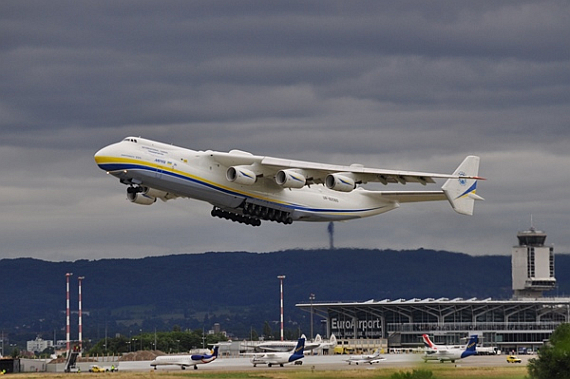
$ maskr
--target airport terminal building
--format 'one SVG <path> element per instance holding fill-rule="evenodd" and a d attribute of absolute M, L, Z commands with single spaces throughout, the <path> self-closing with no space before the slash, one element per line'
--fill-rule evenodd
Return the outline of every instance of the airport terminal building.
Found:
<path fill-rule="evenodd" d="M 410 348 L 422 346 L 421 334 L 430 334 L 436 344 L 461 344 L 461 339 L 472 334 L 478 334 L 485 345 L 495 347 L 503 351 L 519 350 L 525 348 L 534 350 L 541 346 L 559 324 L 570 321 L 570 299 L 543 298 L 539 299 L 517 299 L 507 300 L 447 298 L 433 299 L 423 299 L 373 300 L 357 303 L 320 303 L 312 305 L 313 313 L 325 319 L 328 334 L 334 334 L 339 340 L 380 339 L 386 340 L 388 348 Z M 298 304 L 297 306 L 309 312 L 312 304 Z"/>
<path fill-rule="evenodd" d="M 532 229 L 518 234 L 519 244 L 512 249 L 513 298 L 508 300 L 448 298 L 406 299 L 370 301 L 351 303 L 333 302 L 329 303 L 297 304 L 298 307 L 324 320 L 328 335 L 334 334 L 341 343 L 357 345 L 368 339 L 382 341 L 382 346 L 392 349 L 414 348 L 422 345 L 421 334 L 429 334 L 436 344 L 454 345 L 462 343 L 461 339 L 477 333 L 484 345 L 506 352 L 511 351 L 537 350 L 547 340 L 558 325 L 570 321 L 570 298 L 554 298 L 542 297 L 542 292 L 555 288 L 553 247 L 544 245 L 546 234 Z"/>

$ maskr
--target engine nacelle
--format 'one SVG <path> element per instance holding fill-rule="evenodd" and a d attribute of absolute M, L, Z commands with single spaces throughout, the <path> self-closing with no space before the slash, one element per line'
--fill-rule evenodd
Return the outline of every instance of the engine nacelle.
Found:
<path fill-rule="evenodd" d="M 156 202 L 156 197 L 150 196 L 146 194 L 139 192 L 127 192 L 127 197 L 130 202 L 137 204 L 146 205 L 150 205 Z"/>
<path fill-rule="evenodd" d="M 275 182 L 279 185 L 285 188 L 303 188 L 306 184 L 306 177 L 297 171 L 293 170 L 280 170 L 275 177 Z"/>
<path fill-rule="evenodd" d="M 355 180 L 345 175 L 338 174 L 330 174 L 326 177 L 325 182 L 326 187 L 332 190 L 343 192 L 350 192 L 355 189 L 356 185 Z"/>
<path fill-rule="evenodd" d="M 244 185 L 252 185 L 256 182 L 257 178 L 256 174 L 246 166 L 233 166 L 229 167 L 226 173 L 226 177 L 228 181 L 233 182 Z"/>
<path fill-rule="evenodd" d="M 150 197 L 159 198 L 165 201 L 172 197 L 169 193 L 159 190 L 147 187 L 144 187 L 144 189 L 142 193 Z"/>

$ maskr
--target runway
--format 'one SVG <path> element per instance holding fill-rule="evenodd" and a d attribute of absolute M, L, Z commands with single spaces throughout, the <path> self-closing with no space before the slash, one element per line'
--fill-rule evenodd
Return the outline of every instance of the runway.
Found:
<path fill-rule="evenodd" d="M 525 366 L 532 356 L 525 355 L 519 356 L 523 362 L 519 364 L 511 364 L 506 362 L 507 355 L 483 356 L 473 356 L 451 363 L 449 362 L 441 363 L 437 361 L 432 361 L 425 363 L 421 358 L 421 354 L 388 354 L 382 356 L 387 358 L 379 363 L 371 364 L 363 364 L 357 365 L 353 363 L 350 365 L 345 361 L 350 357 L 346 355 L 316 356 L 304 356 L 302 365 L 287 364 L 283 367 L 275 366 L 271 368 L 276 370 L 291 369 L 324 370 L 341 370 L 345 369 L 391 367 L 404 368 L 429 367 L 433 365 L 448 365 L 458 367 L 496 367 L 518 365 Z M 219 370 L 239 371 L 246 370 L 258 370 L 267 369 L 267 365 L 258 365 L 255 369 L 252 364 L 249 357 L 229 358 L 220 357 L 212 363 L 206 364 L 198 365 L 198 370 L 218 371 Z M 150 361 L 134 361 L 132 362 L 119 362 L 119 371 L 147 371 L 151 370 Z M 159 366 L 156 371 L 182 371 L 178 366 Z M 185 370 L 193 370 L 193 368 L 188 368 Z"/>

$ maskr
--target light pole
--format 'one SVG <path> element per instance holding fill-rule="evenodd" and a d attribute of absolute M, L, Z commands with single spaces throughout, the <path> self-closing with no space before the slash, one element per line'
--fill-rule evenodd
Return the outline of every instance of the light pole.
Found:
<path fill-rule="evenodd" d="M 66 346 L 68 354 L 69 354 L 70 350 L 70 299 L 69 278 L 74 274 L 70 273 L 66 273 L 66 327 Z"/>
<path fill-rule="evenodd" d="M 311 304 L 310 311 L 310 324 L 311 322 L 310 329 L 310 334 L 311 342 L 313 339 L 313 302 L 315 299 L 315 294 L 311 293 L 309 297 L 310 303 Z"/>
<path fill-rule="evenodd" d="M 282 342 L 284 338 L 283 327 L 284 329 L 283 314 L 283 280 L 287 277 L 284 275 L 280 275 L 277 277 L 280 281 L 280 339 Z"/>
<path fill-rule="evenodd" d="M 79 278 L 78 276 L 78 286 L 79 284 L 78 291 L 79 291 L 78 295 L 79 299 L 78 320 L 79 336 L 78 334 L 79 340 L 79 355 L 82 356 L 82 281 L 85 277 L 84 276 L 80 276 Z"/>

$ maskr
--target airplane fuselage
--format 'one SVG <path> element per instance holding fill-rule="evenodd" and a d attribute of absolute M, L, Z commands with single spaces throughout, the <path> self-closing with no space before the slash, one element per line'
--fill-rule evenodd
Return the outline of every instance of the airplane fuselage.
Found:
<path fill-rule="evenodd" d="M 218 353 L 218 347 L 214 347 L 214 354 L 196 354 L 188 355 L 190 354 L 178 355 L 168 355 L 158 356 L 149 364 L 156 370 L 157 366 L 163 366 L 176 365 L 181 367 L 181 369 L 192 366 L 197 370 L 197 365 L 210 363 L 217 359 Z"/>

